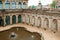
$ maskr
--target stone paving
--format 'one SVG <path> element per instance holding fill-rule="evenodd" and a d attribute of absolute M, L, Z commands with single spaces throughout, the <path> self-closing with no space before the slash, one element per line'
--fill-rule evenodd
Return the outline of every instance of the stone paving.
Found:
<path fill-rule="evenodd" d="M 35 26 L 33 26 L 25 24 L 20 23 L 20 24 L 9 25 L 5 27 L 0 27 L 0 31 L 2 31 L 10 29 L 13 27 L 25 27 L 28 31 L 33 32 L 38 32 L 40 35 L 42 32 L 42 36 L 44 37 L 44 40 L 60 40 L 60 31 L 58 31 L 55 33 L 49 30 L 45 30 L 42 28 L 38 28 Z"/>

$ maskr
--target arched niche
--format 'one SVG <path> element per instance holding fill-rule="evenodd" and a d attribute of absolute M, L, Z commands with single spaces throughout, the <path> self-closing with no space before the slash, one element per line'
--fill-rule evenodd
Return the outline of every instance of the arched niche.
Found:
<path fill-rule="evenodd" d="M 5 9 L 10 9 L 10 2 L 8 0 L 5 4 Z"/>
<path fill-rule="evenodd" d="M 35 17 L 33 15 L 31 20 L 32 22 L 31 21 L 32 25 L 35 25 Z"/>
<path fill-rule="evenodd" d="M 38 17 L 37 22 L 37 27 L 41 27 L 41 19 L 42 18 Z"/>
<path fill-rule="evenodd" d="M 16 9 L 16 2 L 12 1 L 12 9 Z"/>
<path fill-rule="evenodd" d="M 18 9 L 21 9 L 22 5 L 22 3 L 20 2 L 18 2 Z"/>
<path fill-rule="evenodd" d="M 55 19 L 54 18 L 52 26 L 53 30 L 53 31 L 57 31 L 58 27 L 57 20 Z"/>
<path fill-rule="evenodd" d="M 12 17 L 12 24 L 15 24 L 16 22 L 16 16 L 14 14 Z"/>
<path fill-rule="evenodd" d="M 1 5 L 3 4 L 1 0 L 0 3 L 0 8 L 1 10 L 3 6 Z"/>
<path fill-rule="evenodd" d="M 26 2 L 23 2 L 23 9 L 26 9 L 27 5 Z"/>
<path fill-rule="evenodd" d="M 6 24 L 4 25 L 9 25 L 10 23 L 10 16 L 6 16 L 6 20 L 5 18 Z"/>
<path fill-rule="evenodd" d="M 49 22 L 48 18 L 45 18 L 44 21 L 43 25 L 44 23 L 44 29 L 48 29 L 49 27 Z"/>
<path fill-rule="evenodd" d="M 23 5 L 26 5 L 26 2 L 23 2 Z"/>
<path fill-rule="evenodd" d="M 18 15 L 18 23 L 21 23 L 21 15 Z"/>
<path fill-rule="evenodd" d="M 0 26 L 4 26 L 4 22 L 1 16 L 0 18 Z"/>

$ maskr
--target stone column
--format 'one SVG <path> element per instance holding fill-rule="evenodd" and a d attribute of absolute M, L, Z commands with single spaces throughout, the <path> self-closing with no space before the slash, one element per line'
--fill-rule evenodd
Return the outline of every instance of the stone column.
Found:
<path fill-rule="evenodd" d="M 16 9 L 18 9 L 18 2 L 16 2 Z"/>
<path fill-rule="evenodd" d="M 44 26 L 43 23 L 44 25 L 44 18 L 41 18 L 41 28 L 45 27 Z"/>
<path fill-rule="evenodd" d="M 60 20 L 57 19 L 57 21 L 58 31 L 60 31 Z"/>
<path fill-rule="evenodd" d="M 38 20 L 37 22 L 37 26 L 40 27 L 41 25 L 41 19 L 38 18 L 37 20 Z"/>
<path fill-rule="evenodd" d="M 36 16 L 35 18 L 35 26 L 37 26 L 37 20 L 38 20 Z"/>
<path fill-rule="evenodd" d="M 24 19 L 25 17 L 25 24 L 26 22 L 26 18 L 27 20 L 26 15 L 27 17 L 26 13 Z"/>
<path fill-rule="evenodd" d="M 27 24 L 28 19 L 27 14 L 26 14 L 25 18 L 26 17 L 25 21 Z"/>
<path fill-rule="evenodd" d="M 31 21 L 32 26 L 35 25 L 35 16 L 33 17 L 32 15 L 32 23 Z"/>
<path fill-rule="evenodd" d="M 28 25 L 29 21 L 29 17 L 26 13 L 26 22 Z"/>
<path fill-rule="evenodd" d="M 27 14 L 26 19 L 26 23 L 29 24 L 29 16 Z"/>
<path fill-rule="evenodd" d="M 23 1 L 21 7 L 23 10 Z"/>
<path fill-rule="evenodd" d="M 16 23 L 18 23 L 18 15 L 16 15 Z"/>
<path fill-rule="evenodd" d="M 12 2 L 10 2 L 10 9 L 12 9 Z"/>
<path fill-rule="evenodd" d="M 46 30 L 47 28 L 47 20 L 45 19 L 43 21 L 43 25 L 45 26 L 43 26 Z"/>
<path fill-rule="evenodd" d="M 28 9 L 28 2 L 26 2 L 26 9 Z"/>
<path fill-rule="evenodd" d="M 29 26 L 30 24 L 30 14 L 29 16 Z"/>
<path fill-rule="evenodd" d="M 49 19 L 49 31 L 51 31 L 52 23 L 52 19 Z"/>
<path fill-rule="evenodd" d="M 4 7 L 1 8 L 5 9 L 5 3 L 4 1 L 2 6 Z"/>
<path fill-rule="evenodd" d="M 30 15 L 30 25 L 32 25 L 32 22 L 31 24 L 32 20 L 32 15 Z"/>
<path fill-rule="evenodd" d="M 22 15 L 22 22 L 25 23 L 25 15 Z"/>
<path fill-rule="evenodd" d="M 12 24 L 12 16 L 10 16 L 10 24 Z"/>

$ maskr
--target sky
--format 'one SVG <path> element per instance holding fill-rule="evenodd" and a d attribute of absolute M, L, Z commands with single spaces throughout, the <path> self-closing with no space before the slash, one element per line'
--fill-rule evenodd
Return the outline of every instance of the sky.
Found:
<path fill-rule="evenodd" d="M 37 6 L 39 2 L 40 1 L 41 1 L 42 5 L 47 5 L 52 3 L 53 1 L 54 0 L 29 0 L 28 2 L 28 6 L 34 5 Z"/>

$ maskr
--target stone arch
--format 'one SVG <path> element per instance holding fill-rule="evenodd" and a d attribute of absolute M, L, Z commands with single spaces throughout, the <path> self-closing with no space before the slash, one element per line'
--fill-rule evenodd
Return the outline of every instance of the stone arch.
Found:
<path fill-rule="evenodd" d="M 27 24 L 30 23 L 29 20 L 29 15 L 27 15 L 26 18 L 26 22 Z"/>
<path fill-rule="evenodd" d="M 10 9 L 10 2 L 8 1 L 5 3 L 5 7 L 6 9 Z"/>
<path fill-rule="evenodd" d="M 31 21 L 32 21 L 32 25 L 35 25 L 35 17 L 33 15 Z"/>
<path fill-rule="evenodd" d="M 37 26 L 40 27 L 41 27 L 41 19 L 42 18 L 38 17 L 37 22 Z"/>
<path fill-rule="evenodd" d="M 21 23 L 21 15 L 18 15 L 18 23 Z"/>
<path fill-rule="evenodd" d="M 54 31 L 57 31 L 58 27 L 56 26 L 58 26 L 57 21 L 56 19 L 53 19 L 53 25 L 52 23 L 53 27 L 52 25 Z"/>
<path fill-rule="evenodd" d="M 1 16 L 0 18 L 0 26 L 4 26 L 4 22 Z"/>
<path fill-rule="evenodd" d="M 49 22 L 48 18 L 45 18 L 44 21 L 44 29 L 49 28 Z"/>
<path fill-rule="evenodd" d="M 6 25 L 9 25 L 10 23 L 10 16 L 6 16 L 5 22 L 6 20 Z"/>
<path fill-rule="evenodd" d="M 12 24 L 15 24 L 16 22 L 16 16 L 14 14 L 12 17 Z"/>
<path fill-rule="evenodd" d="M 22 5 L 21 1 L 20 3 L 19 1 L 18 4 Z"/>
<path fill-rule="evenodd" d="M 23 5 L 26 5 L 26 2 L 23 2 Z"/>
<path fill-rule="evenodd" d="M 18 2 L 18 8 L 21 9 L 22 3 L 20 2 Z"/>
<path fill-rule="evenodd" d="M 26 2 L 23 2 L 23 9 L 26 9 L 27 5 Z"/>
<path fill-rule="evenodd" d="M 16 9 L 16 2 L 12 1 L 12 9 Z"/>

